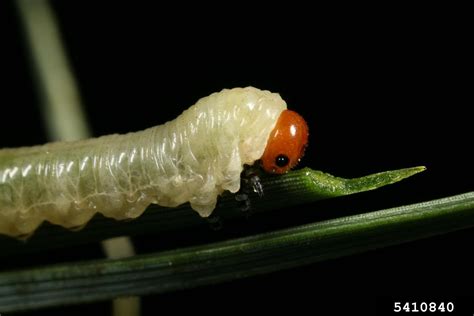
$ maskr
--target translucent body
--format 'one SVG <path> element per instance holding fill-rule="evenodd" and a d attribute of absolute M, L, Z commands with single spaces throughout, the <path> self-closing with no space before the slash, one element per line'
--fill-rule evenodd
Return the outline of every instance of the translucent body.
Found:
<path fill-rule="evenodd" d="M 209 216 L 215 207 L 217 196 L 225 190 L 236 193 L 240 187 L 240 175 L 244 164 L 252 164 L 262 156 L 269 136 L 281 112 L 286 109 L 286 104 L 278 94 L 247 87 L 222 91 L 203 98 L 173 121 L 139 132 L 122 135 L 114 135 L 74 142 L 61 142 L 26 148 L 0 150 L 0 233 L 12 236 L 30 235 L 45 220 L 68 228 L 81 227 L 97 212 L 116 219 L 136 218 L 141 214 L 151 202 L 172 208 L 186 202 L 203 217 Z"/>

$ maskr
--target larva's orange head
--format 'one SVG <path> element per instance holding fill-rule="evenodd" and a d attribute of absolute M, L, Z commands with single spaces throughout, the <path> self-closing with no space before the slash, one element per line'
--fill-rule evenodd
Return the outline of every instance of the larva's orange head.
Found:
<path fill-rule="evenodd" d="M 266 172 L 280 174 L 285 173 L 296 165 L 302 157 L 308 141 L 308 127 L 306 122 L 300 115 L 293 111 L 289 110 L 284 110 L 280 115 L 276 125 L 271 133 L 261 160 L 263 168 Z"/>

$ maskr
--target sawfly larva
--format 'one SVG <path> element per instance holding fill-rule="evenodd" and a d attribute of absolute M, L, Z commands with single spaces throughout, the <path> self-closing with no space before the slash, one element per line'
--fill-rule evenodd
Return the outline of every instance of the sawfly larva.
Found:
<path fill-rule="evenodd" d="M 138 132 L 121 135 L 117 134 L 73 142 L 56 142 L 34 147 L 8 148 L 0 150 L 0 233 L 15 237 L 28 236 L 45 220 L 67 228 L 74 228 L 84 226 L 96 212 L 118 220 L 135 218 L 141 215 L 150 203 L 173 208 L 186 202 L 203 217 L 209 216 L 215 208 L 217 197 L 225 190 L 235 193 L 240 189 L 240 177 L 244 164 L 251 165 L 261 159 L 264 170 L 275 173 L 283 173 L 295 165 L 302 155 L 308 136 L 308 129 L 303 119 L 293 111 L 286 110 L 286 102 L 277 94 L 250 87 L 224 90 L 201 99 L 173 121 Z"/>

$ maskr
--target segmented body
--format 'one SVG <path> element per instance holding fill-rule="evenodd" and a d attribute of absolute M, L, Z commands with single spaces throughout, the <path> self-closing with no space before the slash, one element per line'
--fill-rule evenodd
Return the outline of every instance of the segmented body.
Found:
<path fill-rule="evenodd" d="M 61 142 L 32 147 L 0 150 L 0 233 L 15 236 L 31 234 L 44 220 L 69 228 L 83 226 L 97 212 L 116 219 L 134 218 L 140 216 L 150 203 L 173 207 L 187 202 L 203 217 L 209 216 L 215 207 L 217 197 L 225 190 L 237 192 L 240 186 L 240 174 L 245 163 L 251 165 L 262 156 L 269 136 L 281 112 L 286 109 L 286 104 L 278 94 L 247 87 L 222 91 L 203 98 L 173 121 L 143 131 L 121 135 L 112 135 L 75 142 Z"/>

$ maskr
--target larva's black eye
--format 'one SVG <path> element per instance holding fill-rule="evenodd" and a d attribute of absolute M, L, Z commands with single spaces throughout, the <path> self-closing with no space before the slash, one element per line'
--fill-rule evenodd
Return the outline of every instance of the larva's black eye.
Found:
<path fill-rule="evenodd" d="M 279 167 L 284 167 L 288 165 L 289 163 L 289 158 L 285 155 L 281 154 L 277 156 L 275 160 L 275 164 Z"/>

